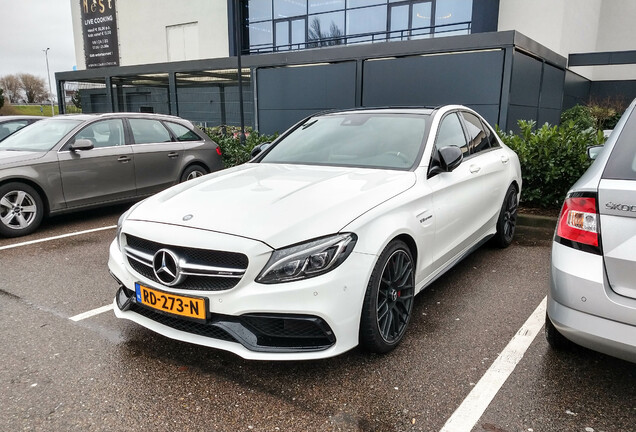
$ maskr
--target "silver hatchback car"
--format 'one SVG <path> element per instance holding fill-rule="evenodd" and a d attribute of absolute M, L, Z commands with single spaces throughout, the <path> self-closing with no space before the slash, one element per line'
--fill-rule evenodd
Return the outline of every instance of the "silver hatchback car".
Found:
<path fill-rule="evenodd" d="M 113 114 L 88 114 L 59 116 L 37 122 L 13 134 L 0 142 L 0 236 L 13 237 L 29 234 L 35 230 L 45 216 L 134 200 L 153 194 L 175 184 L 223 168 L 221 152 L 217 144 L 188 121 L 174 116 L 134 113 L 117 113 Z"/>
<path fill-rule="evenodd" d="M 565 348 L 570 342 L 636 363 L 636 99 L 626 111 L 593 164 L 568 192 L 559 218 L 552 248 L 551 275 L 545 331 L 548 342 L 555 349 Z"/>

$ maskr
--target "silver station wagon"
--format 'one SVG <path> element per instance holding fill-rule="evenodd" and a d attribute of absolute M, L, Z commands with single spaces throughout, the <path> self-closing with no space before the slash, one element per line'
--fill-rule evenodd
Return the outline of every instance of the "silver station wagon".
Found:
<path fill-rule="evenodd" d="M 40 121 L 14 133 L 0 143 L 0 236 L 15 237 L 28 234 L 37 229 L 45 216 L 134 200 L 151 195 L 173 185 L 223 168 L 220 148 L 209 137 L 186 120 L 172 116 L 152 114 L 116 113 L 112 114 L 88 114 L 59 116 Z"/>
<path fill-rule="evenodd" d="M 547 339 L 552 347 L 559 349 L 567 347 L 573 343 L 636 363 L 636 100 L 626 111 L 604 146 L 589 148 L 590 156 L 601 150 L 594 163 L 571 189 L 566 197 L 556 231 L 552 249 L 551 278 L 545 331 Z"/>

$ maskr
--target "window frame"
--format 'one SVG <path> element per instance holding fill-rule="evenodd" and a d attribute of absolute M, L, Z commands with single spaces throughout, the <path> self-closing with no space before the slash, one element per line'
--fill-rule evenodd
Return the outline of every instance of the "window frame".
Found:
<path fill-rule="evenodd" d="M 130 144 L 128 133 L 127 135 L 127 125 L 125 119 L 122 117 L 108 117 L 106 118 L 98 118 L 88 123 L 83 125 L 79 125 L 79 129 L 75 132 L 72 135 L 60 149 L 58 152 L 71 152 L 70 148 L 72 144 L 76 141 L 78 135 L 83 131 L 89 127 L 91 127 L 96 124 L 102 122 L 117 120 L 120 121 L 122 128 L 123 145 L 96 146 L 92 149 L 101 149 L 121 147 L 124 147 Z"/>
<path fill-rule="evenodd" d="M 466 137 L 468 144 L 470 156 L 484 153 L 494 149 L 491 144 L 491 140 L 490 136 L 492 132 L 488 130 L 482 118 L 476 113 L 470 112 L 472 111 L 460 110 L 461 116 L 464 125 Z M 468 114 L 474 116 L 481 126 L 480 129 L 487 134 L 488 147 L 481 150 L 475 151 L 474 145 L 471 145 L 470 135 L 468 127 L 468 123 L 472 123 L 464 117 Z"/>
<path fill-rule="evenodd" d="M 636 165 L 636 149 L 633 144 L 636 137 L 636 110 L 633 110 L 620 132 L 612 149 L 608 156 L 600 179 L 622 181 L 636 181 L 636 170 L 633 165 Z M 631 164 L 631 168 L 629 168 L 628 160 Z M 630 169 L 630 172 L 627 173 L 626 169 Z"/>
<path fill-rule="evenodd" d="M 142 145 L 165 144 L 179 142 L 174 135 L 166 125 L 164 125 L 162 120 L 153 118 L 135 117 L 128 117 L 127 120 L 129 131 L 130 145 Z M 157 141 L 149 142 L 137 143 L 134 134 L 133 127 L 131 122 L 135 120 L 148 121 L 153 121 L 159 123 L 164 129 L 167 133 L 170 138 L 170 141 L 166 141 L 158 142 Z"/>
<path fill-rule="evenodd" d="M 202 137 L 194 130 L 180 123 L 172 121 L 164 120 L 162 122 L 170 134 L 174 142 L 181 142 L 185 143 L 188 142 L 192 142 L 203 141 Z M 186 129 L 196 137 L 196 139 L 188 140 L 180 140 L 176 132 L 171 129 L 170 125 L 176 125 L 182 127 Z"/>

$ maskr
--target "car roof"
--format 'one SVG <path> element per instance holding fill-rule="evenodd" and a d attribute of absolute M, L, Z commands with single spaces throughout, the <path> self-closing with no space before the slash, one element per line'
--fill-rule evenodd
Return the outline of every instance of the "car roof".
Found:
<path fill-rule="evenodd" d="M 45 119 L 51 117 L 42 116 L 20 115 L 9 115 L 5 116 L 0 116 L 0 123 L 9 122 L 7 121 L 24 120 Z"/>
<path fill-rule="evenodd" d="M 431 115 L 438 107 L 420 106 L 393 106 L 389 107 L 367 107 L 338 110 L 329 110 L 318 113 L 315 115 L 329 115 L 345 113 L 348 114 L 367 114 L 371 113 L 376 114 L 412 114 Z"/>
<path fill-rule="evenodd" d="M 80 120 L 84 121 L 93 119 L 104 118 L 119 118 L 123 117 L 134 118 L 151 118 L 178 121 L 188 121 L 180 117 L 165 114 L 149 113 L 127 112 L 116 112 L 112 113 L 102 113 L 80 114 L 64 114 L 49 118 L 54 119 L 65 119 Z"/>

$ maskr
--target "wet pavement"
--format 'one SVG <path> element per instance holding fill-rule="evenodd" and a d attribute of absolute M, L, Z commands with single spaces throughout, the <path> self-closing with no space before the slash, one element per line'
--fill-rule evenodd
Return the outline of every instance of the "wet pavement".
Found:
<path fill-rule="evenodd" d="M 514 246 L 504 250 L 483 246 L 416 298 L 411 324 L 402 345 L 388 355 L 371 355 L 356 349 L 333 359 L 305 362 L 253 362 L 219 351 L 167 339 L 127 321 L 116 319 L 111 310 L 76 322 L 68 318 L 112 303 L 116 287 L 107 270 L 108 246 L 114 235 L 113 226 L 126 206 L 53 218 L 32 236 L 0 241 L 0 431 L 127 431 L 131 430 L 170 431 L 439 431 L 547 294 L 551 228 L 520 227 Z M 477 431 L 507 432 L 518 431 L 636 431 L 636 365 L 582 349 L 566 352 L 552 352 L 540 333 L 473 429 Z M 97 228 L 105 230 L 7 249 L 8 245 Z"/>

